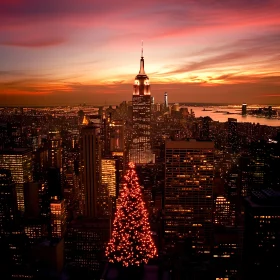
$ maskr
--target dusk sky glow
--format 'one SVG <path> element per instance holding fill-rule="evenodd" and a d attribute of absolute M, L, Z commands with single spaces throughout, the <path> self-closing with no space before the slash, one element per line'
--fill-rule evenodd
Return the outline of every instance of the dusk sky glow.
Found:
<path fill-rule="evenodd" d="M 280 104 L 280 0 L 160 0 L 143 0 L 139 2 L 124 0 L 47 0 L 0 0 L 0 105 L 61 105 L 76 104 L 84 102 L 94 104 L 116 104 L 124 100 L 131 100 L 134 77 L 138 74 L 141 51 L 141 40 L 144 41 L 145 70 L 150 79 L 152 93 L 155 97 L 155 102 L 163 102 L 163 94 L 167 90 L 170 102 L 207 102 Z"/>

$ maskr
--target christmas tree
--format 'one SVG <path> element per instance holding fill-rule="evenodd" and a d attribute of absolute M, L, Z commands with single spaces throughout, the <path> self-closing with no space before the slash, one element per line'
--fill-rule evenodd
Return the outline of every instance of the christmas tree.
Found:
<path fill-rule="evenodd" d="M 118 263 L 125 267 L 136 266 L 147 263 L 149 259 L 157 255 L 157 251 L 151 236 L 150 226 L 148 219 L 148 214 L 143 199 L 134 164 L 129 162 L 129 167 L 125 176 L 124 177 L 124 185 L 120 197 L 120 203 L 116 212 L 113 227 L 112 237 L 106 249 L 106 255 L 111 263 Z"/>

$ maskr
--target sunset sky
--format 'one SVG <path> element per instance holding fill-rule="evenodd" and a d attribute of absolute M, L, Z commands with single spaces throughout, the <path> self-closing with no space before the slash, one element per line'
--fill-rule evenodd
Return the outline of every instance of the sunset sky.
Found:
<path fill-rule="evenodd" d="M 164 91 L 168 91 L 170 102 L 199 102 L 280 104 L 280 0 L 148 0 L 136 1 L 126 0 L 0 0 L 0 105 L 63 105 L 83 103 L 98 104 L 117 104 L 124 100 L 131 101 L 133 80 L 139 71 L 139 63 L 141 52 L 141 41 L 144 41 L 145 70 L 150 79 L 152 95 L 155 96 L 155 102 L 163 102 Z"/>

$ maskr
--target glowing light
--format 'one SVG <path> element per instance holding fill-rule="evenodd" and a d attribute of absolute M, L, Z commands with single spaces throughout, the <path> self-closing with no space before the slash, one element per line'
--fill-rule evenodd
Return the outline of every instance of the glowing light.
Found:
<path fill-rule="evenodd" d="M 135 169 L 135 164 L 131 162 L 128 165 L 129 169 L 124 177 L 124 186 L 120 196 L 120 203 L 116 212 L 113 227 L 112 237 L 108 244 L 105 254 L 108 258 L 109 262 L 116 263 L 121 263 L 124 267 L 133 266 L 139 266 L 143 263 L 147 263 L 149 259 L 153 258 L 157 255 L 157 251 L 153 241 L 148 220 L 148 214 L 143 201 L 140 187 Z"/>

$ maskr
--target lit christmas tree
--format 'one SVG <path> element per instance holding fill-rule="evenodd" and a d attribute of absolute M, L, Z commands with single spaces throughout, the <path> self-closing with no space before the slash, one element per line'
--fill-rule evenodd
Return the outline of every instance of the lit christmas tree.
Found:
<path fill-rule="evenodd" d="M 112 237 L 106 249 L 106 255 L 111 263 L 118 263 L 125 267 L 138 266 L 142 264 L 146 264 L 148 260 L 156 256 L 157 252 L 156 248 L 152 239 L 148 218 L 148 214 L 143 201 L 140 187 L 135 169 L 135 165 L 133 163 L 129 163 L 129 168 L 124 178 L 125 182 L 120 197 L 120 203 L 116 212 L 113 227 Z"/>

